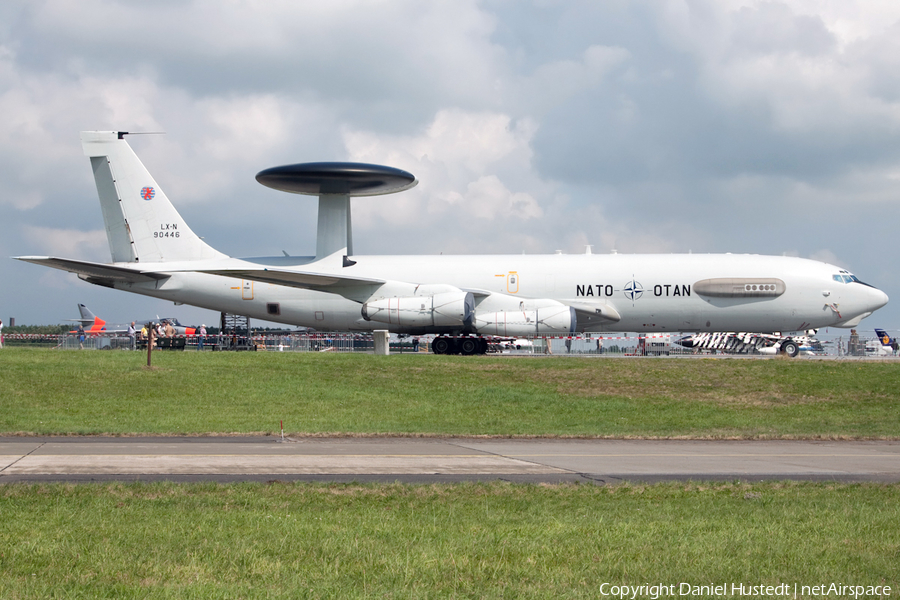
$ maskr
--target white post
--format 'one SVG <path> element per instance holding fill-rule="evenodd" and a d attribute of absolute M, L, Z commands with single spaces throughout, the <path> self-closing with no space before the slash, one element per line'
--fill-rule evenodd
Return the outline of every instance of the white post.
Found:
<path fill-rule="evenodd" d="M 374 340 L 374 355 L 389 355 L 389 330 L 376 330 L 373 332 Z"/>

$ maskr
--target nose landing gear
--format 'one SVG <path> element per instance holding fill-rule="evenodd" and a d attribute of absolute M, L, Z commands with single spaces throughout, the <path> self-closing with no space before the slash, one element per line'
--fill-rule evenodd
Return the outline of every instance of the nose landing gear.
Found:
<path fill-rule="evenodd" d="M 799 353 L 799 347 L 797 343 L 791 340 L 787 340 L 781 344 L 781 351 L 786 355 L 792 358 L 796 357 Z"/>

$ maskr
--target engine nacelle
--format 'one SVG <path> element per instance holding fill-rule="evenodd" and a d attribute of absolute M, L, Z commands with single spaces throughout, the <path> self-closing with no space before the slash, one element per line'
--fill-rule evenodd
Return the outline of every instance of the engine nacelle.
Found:
<path fill-rule="evenodd" d="M 478 334 L 506 336 L 525 336 L 529 335 L 571 333 L 575 330 L 577 323 L 575 310 L 568 306 L 561 304 L 553 306 L 544 307 L 534 310 L 520 310 L 485 313 L 475 312 L 475 328 Z"/>
<path fill-rule="evenodd" d="M 454 292 L 444 292 L 428 296 L 382 298 L 364 303 L 361 311 L 364 319 L 401 327 L 442 327 L 465 328 L 472 323 L 474 308 L 474 297 L 472 293 L 460 291 Z"/>

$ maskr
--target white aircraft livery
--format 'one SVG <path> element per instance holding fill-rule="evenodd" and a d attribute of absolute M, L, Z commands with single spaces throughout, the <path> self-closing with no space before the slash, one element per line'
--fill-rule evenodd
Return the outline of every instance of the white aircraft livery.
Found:
<path fill-rule="evenodd" d="M 886 294 L 837 266 L 797 257 L 720 254 L 642 255 L 612 254 L 377 256 L 353 254 L 350 198 L 403 191 L 418 184 L 410 173 L 385 166 L 354 163 L 306 163 L 265 169 L 256 176 L 261 184 L 283 191 L 319 196 L 315 257 L 232 258 L 208 246 L 187 225 L 125 140 L 126 132 L 82 132 L 83 149 L 93 169 L 112 258 L 108 264 L 53 257 L 25 256 L 17 259 L 76 273 L 80 278 L 94 284 L 219 311 L 321 330 L 372 331 L 439 335 L 432 344 L 437 353 L 479 354 L 488 348 L 484 336 L 556 335 L 577 332 L 754 331 L 758 332 L 797 331 L 825 327 L 852 327 L 889 301 Z"/>

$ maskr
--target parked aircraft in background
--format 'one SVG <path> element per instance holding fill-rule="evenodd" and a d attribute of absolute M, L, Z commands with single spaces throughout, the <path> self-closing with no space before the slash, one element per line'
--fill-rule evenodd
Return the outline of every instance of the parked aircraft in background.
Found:
<path fill-rule="evenodd" d="M 531 339 L 517 338 L 495 338 L 493 342 L 498 352 L 518 350 L 525 350 L 534 351 L 534 343 Z"/>
<path fill-rule="evenodd" d="M 80 314 L 80 319 L 70 319 L 70 321 L 78 322 L 87 334 L 98 333 L 102 332 L 107 333 L 115 333 L 120 331 L 115 329 L 110 330 L 107 327 L 106 321 L 97 317 L 83 304 L 77 304 Z M 128 331 L 125 327 L 121 332 Z"/>
<path fill-rule="evenodd" d="M 767 334 L 763 333 L 733 332 L 711 332 L 694 334 L 680 338 L 675 342 L 683 347 L 702 350 L 711 350 L 731 354 L 756 354 L 773 355 L 779 352 L 783 352 L 789 356 L 794 357 L 801 353 L 808 354 L 815 354 L 824 353 L 825 349 L 822 343 L 814 337 L 815 331 L 810 331 L 803 334 L 782 335 L 778 333 Z"/>
<path fill-rule="evenodd" d="M 233 259 L 206 244 L 188 226 L 126 142 L 126 132 L 82 132 L 83 150 L 90 160 L 100 200 L 113 262 L 109 264 L 45 256 L 22 256 L 20 260 L 69 271 L 94 284 L 219 311 L 322 330 L 367 331 L 385 329 L 398 333 L 439 334 L 431 346 L 435 352 L 473 354 L 487 351 L 486 334 L 513 337 L 577 332 L 788 331 L 825 327 L 853 327 L 888 301 L 886 294 L 837 266 L 795 257 L 721 254 L 654 255 L 594 254 L 566 255 L 368 256 L 353 253 L 350 197 L 379 195 L 406 190 L 418 184 L 414 176 L 400 169 L 356 163 L 307 163 L 266 169 L 256 176 L 263 185 L 288 192 L 319 196 L 316 256 Z"/>
<path fill-rule="evenodd" d="M 866 342 L 866 354 L 877 356 L 893 356 L 898 348 L 898 343 L 896 339 L 892 337 L 883 329 L 875 328 L 876 339 Z"/>
<path fill-rule="evenodd" d="M 82 318 L 72 320 L 80 323 L 86 334 L 102 333 L 107 334 L 123 334 L 127 332 L 128 328 L 128 324 L 115 324 L 110 328 L 106 321 L 96 316 L 83 304 L 78 304 L 78 309 Z M 144 325 L 150 323 L 160 323 L 164 324 L 168 323 L 172 325 L 177 335 L 193 335 L 197 332 L 195 328 L 183 326 L 176 318 L 172 317 L 163 318 L 158 317 L 147 319 L 138 319 L 134 321 L 136 329 L 139 330 Z"/>
<path fill-rule="evenodd" d="M 774 355 L 781 352 L 791 357 L 797 356 L 799 354 L 814 356 L 819 355 L 824 355 L 826 351 L 824 345 L 825 343 L 813 337 L 814 332 L 810 332 L 810 335 L 794 335 L 788 338 L 784 338 L 776 342 L 775 344 L 757 349 L 758 353 L 765 355 Z"/>

